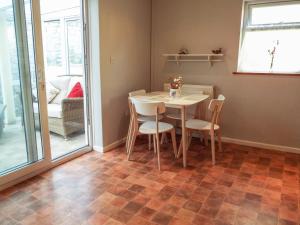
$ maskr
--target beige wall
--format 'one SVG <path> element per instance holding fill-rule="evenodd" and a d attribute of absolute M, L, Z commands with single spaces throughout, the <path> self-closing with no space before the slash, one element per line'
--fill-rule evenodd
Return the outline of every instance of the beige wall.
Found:
<path fill-rule="evenodd" d="M 179 74 L 183 75 L 185 82 L 193 84 L 214 84 L 217 89 L 217 94 L 223 93 L 227 98 L 222 117 L 223 121 L 223 134 L 227 137 L 270 144 L 294 147 L 300 148 L 300 77 L 243 76 L 235 76 L 231 73 L 236 70 L 238 54 L 240 23 L 242 7 L 242 0 L 153 0 L 152 41 L 152 90 L 160 90 L 170 74 Z M 175 53 L 184 46 L 194 53 L 206 53 L 215 48 L 221 47 L 225 48 L 225 62 L 216 64 L 211 68 L 205 63 L 185 63 L 178 67 L 176 64 L 166 63 L 161 54 L 166 53 Z"/>
<path fill-rule="evenodd" d="M 151 0 L 100 0 L 100 39 L 101 47 L 101 84 L 103 131 L 103 145 L 106 146 L 115 142 L 126 136 L 128 127 L 128 92 L 137 89 L 150 89 L 150 45 L 151 41 L 150 37 L 151 31 Z"/>

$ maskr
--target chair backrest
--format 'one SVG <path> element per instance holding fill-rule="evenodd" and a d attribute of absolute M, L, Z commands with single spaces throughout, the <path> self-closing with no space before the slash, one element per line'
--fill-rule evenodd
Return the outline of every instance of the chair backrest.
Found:
<path fill-rule="evenodd" d="M 146 90 L 142 89 L 138 90 L 130 92 L 129 91 L 128 105 L 129 103 L 130 116 L 133 116 L 132 107 L 132 103 L 130 99 L 130 97 L 138 96 L 142 96 L 146 95 Z"/>
<path fill-rule="evenodd" d="M 133 104 L 135 112 L 141 115 L 146 116 L 158 116 L 156 115 L 161 114 L 165 113 L 166 109 L 165 104 L 162 102 L 150 102 L 138 100 L 133 100 Z"/>
<path fill-rule="evenodd" d="M 129 97 L 138 96 L 142 96 L 146 95 L 146 91 L 143 89 L 139 90 L 138 90 L 131 92 L 129 92 Z"/>
<path fill-rule="evenodd" d="M 209 98 L 203 102 L 202 103 L 200 107 L 201 107 L 201 111 L 200 109 L 201 115 L 201 119 L 208 120 L 209 120 L 210 116 L 210 114 L 207 109 L 210 102 L 210 100 L 214 99 L 214 86 L 210 85 L 198 85 L 188 84 L 184 84 L 181 89 L 181 92 L 184 94 L 200 94 L 209 95 Z M 189 107 L 188 112 L 190 114 L 194 114 L 196 110 L 198 110 L 199 109 L 195 106 L 196 107 Z M 169 91 L 170 87 L 170 85 L 169 83 L 165 83 L 164 86 L 164 91 Z"/>
<path fill-rule="evenodd" d="M 210 97 L 210 99 L 213 99 L 214 97 L 214 87 L 210 85 L 200 85 L 184 84 L 181 89 L 181 92 L 184 94 L 198 94 L 200 93 L 211 96 Z M 169 83 L 165 83 L 164 86 L 164 91 L 169 91 L 170 87 L 170 85 Z"/>
<path fill-rule="evenodd" d="M 211 112 L 212 112 L 212 116 L 211 123 L 214 124 L 218 124 L 219 122 L 219 117 L 221 110 L 222 110 L 225 99 L 226 98 L 222 95 L 219 95 L 217 99 L 212 99 L 210 102 L 209 107 L 208 107 Z"/>

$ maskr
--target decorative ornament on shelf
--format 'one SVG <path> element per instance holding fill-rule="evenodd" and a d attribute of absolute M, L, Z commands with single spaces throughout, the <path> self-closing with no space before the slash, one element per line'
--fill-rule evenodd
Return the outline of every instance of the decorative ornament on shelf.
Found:
<path fill-rule="evenodd" d="M 274 64 L 274 60 L 276 53 L 277 48 L 279 45 L 279 40 L 276 40 L 273 47 L 271 48 L 273 49 L 269 49 L 268 52 L 270 56 L 271 60 L 270 65 L 270 71 L 272 71 Z"/>
<path fill-rule="evenodd" d="M 222 54 L 222 48 L 217 49 L 213 50 L 212 49 L 212 53 L 215 54 Z"/>
<path fill-rule="evenodd" d="M 180 49 L 178 54 L 183 55 L 189 54 L 189 53 L 188 49 L 184 48 L 182 48 Z"/>
<path fill-rule="evenodd" d="M 170 97 L 180 97 L 181 93 L 181 88 L 183 84 L 183 80 L 182 76 L 176 76 L 178 77 L 174 76 L 176 77 L 171 77 L 169 78 L 170 88 Z"/>

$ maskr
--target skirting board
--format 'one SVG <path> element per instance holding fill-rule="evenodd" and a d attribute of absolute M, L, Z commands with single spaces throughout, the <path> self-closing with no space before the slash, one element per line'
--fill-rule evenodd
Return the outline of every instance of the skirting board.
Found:
<path fill-rule="evenodd" d="M 104 153 L 114 149 L 118 147 L 126 142 L 126 138 L 127 137 L 123 138 L 122 139 L 112 143 L 113 144 L 108 145 L 104 147 L 100 146 L 94 146 L 93 149 L 94 150 L 101 153 Z"/>
<path fill-rule="evenodd" d="M 252 147 L 260 148 L 265 149 L 278 151 L 287 152 L 300 154 L 300 148 L 291 147 L 287 146 L 275 145 L 265 143 L 249 141 L 245 140 L 232 138 L 226 137 L 222 137 L 222 142 L 227 143 L 229 143 L 241 145 Z M 96 146 L 93 147 L 94 150 L 99 152 L 104 153 L 118 147 L 126 142 L 126 137 L 113 143 L 109 145 L 104 147 Z"/>
<path fill-rule="evenodd" d="M 226 137 L 222 137 L 222 142 L 227 143 L 229 143 L 241 145 L 252 147 L 260 148 L 265 149 L 279 151 L 285 152 L 294 153 L 300 154 L 300 148 L 291 147 L 285 146 L 275 145 L 263 143 L 250 141 L 238 139 L 230 138 Z"/>

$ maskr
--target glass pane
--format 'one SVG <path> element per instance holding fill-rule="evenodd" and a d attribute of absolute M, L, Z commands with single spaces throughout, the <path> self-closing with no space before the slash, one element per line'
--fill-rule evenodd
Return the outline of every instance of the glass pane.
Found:
<path fill-rule="evenodd" d="M 300 73 L 300 67 L 298 53 L 300 50 L 300 29 L 292 29 L 290 30 L 280 30 L 262 31 L 258 31 L 246 32 L 244 38 L 239 58 L 239 71 L 256 72 L 267 72 Z"/>
<path fill-rule="evenodd" d="M 287 23 L 291 23 L 300 22 L 300 4 L 292 3 L 293 4 L 272 5 L 268 5 L 262 6 L 264 5 L 256 6 L 252 7 L 251 14 L 251 24 L 253 25 L 272 24 Z"/>
<path fill-rule="evenodd" d="M 32 94 L 33 107 L 34 115 L 34 123 L 36 139 L 38 151 L 38 158 L 39 160 L 43 158 L 43 154 L 41 132 L 40 120 L 39 111 L 39 102 L 38 83 L 36 73 L 35 63 L 34 42 L 33 29 L 32 18 L 31 5 L 31 1 L 29 0 L 25 0 L 25 11 L 27 34 L 27 38 L 28 50 L 30 69 L 31 80 Z"/>
<path fill-rule="evenodd" d="M 64 74 L 64 69 L 63 65 L 62 60 L 63 55 L 62 50 L 61 29 L 61 25 L 59 20 L 56 20 L 52 21 L 45 21 L 44 24 L 45 49 L 46 55 L 45 54 L 46 60 L 46 70 L 48 74 Z"/>
<path fill-rule="evenodd" d="M 29 117 L 33 117 L 32 106 L 24 103 L 25 98 L 30 100 L 26 102 L 30 104 L 32 96 L 30 83 L 31 81 L 29 74 L 31 68 L 32 76 L 35 76 L 34 62 L 33 43 L 31 24 L 31 12 L 30 1 L 26 1 L 26 23 L 28 27 L 28 44 L 24 38 L 19 37 L 23 34 L 21 30 L 16 30 L 16 27 L 26 27 L 21 14 L 25 14 L 25 10 L 22 6 L 21 1 L 0 0 L 0 90 L 0 147 L 1 151 L 0 158 L 0 174 L 14 170 L 19 167 L 35 162 L 42 158 L 42 152 L 38 155 L 36 146 L 38 145 L 41 151 L 41 141 L 37 144 L 35 131 L 29 132 L 28 126 L 34 127 L 34 124 L 30 123 Z M 26 59 L 27 57 L 32 58 L 30 66 Z M 30 50 L 27 52 L 27 47 Z M 16 26 L 18 22 L 19 26 Z M 30 114 L 30 109 L 32 113 Z"/>
<path fill-rule="evenodd" d="M 78 150 L 88 145 L 87 137 L 87 133 L 85 129 L 86 124 L 85 115 L 85 97 L 84 99 L 85 83 L 84 64 L 82 32 L 81 4 L 81 0 L 67 0 L 68 4 L 65 4 L 60 1 L 41 0 L 41 6 L 42 27 L 43 33 L 43 40 L 47 40 L 50 36 L 49 27 L 53 30 L 51 36 L 52 42 L 59 43 L 60 47 L 51 46 L 56 50 L 52 62 L 59 61 L 64 68 L 64 75 L 58 71 L 51 70 L 49 66 L 46 67 L 46 87 L 48 95 L 48 124 L 50 132 L 50 141 L 53 160 L 55 159 Z M 44 44 L 44 51 L 45 57 L 53 53 L 52 48 L 48 48 L 47 44 Z M 69 96 L 74 88 L 78 88 L 74 96 Z"/>
<path fill-rule="evenodd" d="M 77 20 L 69 20 L 66 22 L 67 26 L 67 34 L 68 54 L 69 66 L 70 74 L 83 74 L 83 70 L 82 49 L 82 32 L 81 23 L 79 19 Z"/>

